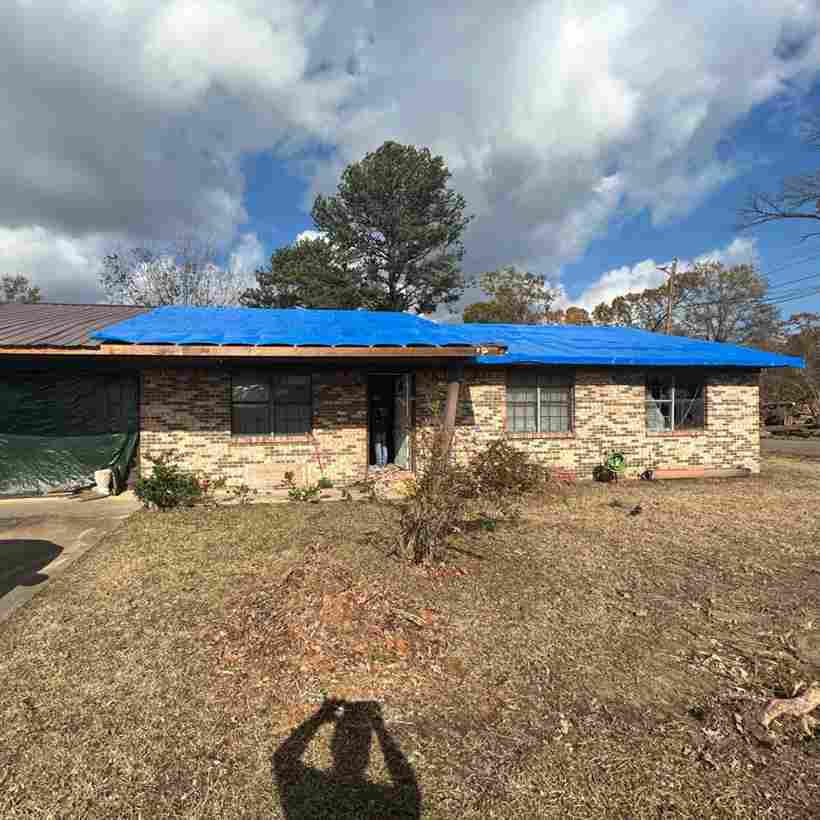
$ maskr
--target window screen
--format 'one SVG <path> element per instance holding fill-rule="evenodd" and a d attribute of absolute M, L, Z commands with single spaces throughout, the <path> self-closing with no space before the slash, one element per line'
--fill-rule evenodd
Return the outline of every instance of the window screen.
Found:
<path fill-rule="evenodd" d="M 651 377 L 647 384 L 646 405 L 646 421 L 647 429 L 654 432 L 670 432 L 675 430 L 702 429 L 705 425 L 705 386 L 702 378 L 685 375 L 662 375 Z"/>
<path fill-rule="evenodd" d="M 308 433 L 312 427 L 312 388 L 310 375 L 295 373 L 273 373 L 262 371 L 238 371 L 232 375 L 232 432 L 236 435 L 292 435 Z"/>
<path fill-rule="evenodd" d="M 572 431 L 573 401 L 573 375 L 569 373 L 559 373 L 529 369 L 509 371 L 507 390 L 507 429 L 511 432 L 530 432 L 563 433 Z"/>

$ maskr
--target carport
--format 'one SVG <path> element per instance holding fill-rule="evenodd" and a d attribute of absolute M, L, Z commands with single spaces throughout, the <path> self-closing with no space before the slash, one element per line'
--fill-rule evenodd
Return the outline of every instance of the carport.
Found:
<path fill-rule="evenodd" d="M 102 363 L 92 355 L 99 345 L 89 337 L 95 330 L 144 312 L 144 308 L 129 306 L 40 304 L 33 313 L 27 305 L 0 304 L 0 496 L 41 495 L 56 491 L 71 491 L 93 484 L 95 470 L 111 468 L 116 485 L 123 486 L 138 440 L 139 373 L 109 360 Z"/>

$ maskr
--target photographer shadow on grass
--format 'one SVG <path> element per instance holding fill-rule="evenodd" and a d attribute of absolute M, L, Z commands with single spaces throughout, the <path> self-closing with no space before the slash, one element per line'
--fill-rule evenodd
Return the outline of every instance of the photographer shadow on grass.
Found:
<path fill-rule="evenodd" d="M 289 820 L 357 818 L 398 818 L 412 820 L 420 817 L 421 807 L 420 791 L 412 768 L 386 729 L 378 703 L 365 701 L 351 702 L 328 699 L 321 707 L 290 734 L 272 756 L 273 773 L 284 815 Z M 325 723 L 334 723 L 334 733 L 331 741 L 332 769 L 323 770 L 304 764 L 303 757 L 315 735 Z M 381 784 L 368 780 L 367 775 L 374 735 L 378 741 L 392 784 Z"/>

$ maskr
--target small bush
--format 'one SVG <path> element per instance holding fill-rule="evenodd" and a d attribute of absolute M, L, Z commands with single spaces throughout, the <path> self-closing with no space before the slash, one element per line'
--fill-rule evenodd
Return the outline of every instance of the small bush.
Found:
<path fill-rule="evenodd" d="M 443 436 L 436 432 L 417 436 L 417 450 L 419 467 L 410 483 L 407 496 L 400 504 L 399 540 L 401 550 L 416 562 L 441 558 L 448 536 L 471 514 L 478 517 L 483 529 L 492 530 L 499 518 L 517 515 L 519 503 L 523 496 L 542 487 L 548 479 L 548 472 L 503 440 L 495 441 L 478 453 L 466 464 L 461 464 L 448 457 Z"/>
<path fill-rule="evenodd" d="M 535 462 L 525 453 L 515 448 L 506 440 L 498 439 L 473 456 L 468 465 L 474 484 L 475 498 L 485 507 L 495 507 L 501 517 L 516 514 L 519 503 L 523 496 L 536 492 L 543 488 L 548 481 L 549 473 L 543 466 Z M 490 518 L 495 517 L 485 509 L 483 515 Z"/>
<path fill-rule="evenodd" d="M 189 507 L 202 499 L 209 489 L 208 484 L 204 488 L 197 476 L 177 465 L 173 454 L 168 454 L 149 459 L 154 466 L 150 477 L 143 477 L 138 480 L 135 487 L 135 494 L 145 507 L 166 510 L 182 506 Z"/>
<path fill-rule="evenodd" d="M 228 491 L 237 503 L 241 505 L 249 505 L 256 496 L 258 492 L 257 490 L 244 483 L 231 487 Z"/>
<path fill-rule="evenodd" d="M 288 486 L 288 496 L 291 501 L 301 502 L 319 501 L 322 487 L 322 482 L 320 481 L 315 484 L 310 484 L 302 486 L 296 484 L 293 473 L 289 471 L 285 473 L 285 482 Z"/>

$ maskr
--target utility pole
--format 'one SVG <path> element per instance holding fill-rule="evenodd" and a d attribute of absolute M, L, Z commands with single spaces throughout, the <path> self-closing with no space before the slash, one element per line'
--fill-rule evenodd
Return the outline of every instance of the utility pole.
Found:
<path fill-rule="evenodd" d="M 671 335 L 672 331 L 673 306 L 674 296 L 674 284 L 677 271 L 678 260 L 676 256 L 669 265 L 659 266 L 657 269 L 667 274 L 668 278 L 667 285 L 667 301 L 665 327 L 665 331 L 666 335 Z"/>

